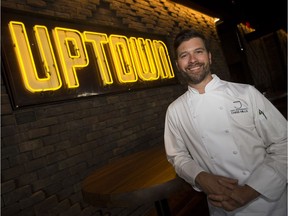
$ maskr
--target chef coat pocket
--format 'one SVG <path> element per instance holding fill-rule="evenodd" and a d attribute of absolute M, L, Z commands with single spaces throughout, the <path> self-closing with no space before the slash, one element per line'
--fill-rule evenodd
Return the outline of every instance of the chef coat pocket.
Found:
<path fill-rule="evenodd" d="M 251 113 L 247 110 L 240 110 L 234 109 L 236 110 L 231 110 L 231 115 L 230 113 L 232 123 L 238 126 L 244 127 L 247 128 L 251 128 L 251 129 L 255 127 L 253 117 Z"/>

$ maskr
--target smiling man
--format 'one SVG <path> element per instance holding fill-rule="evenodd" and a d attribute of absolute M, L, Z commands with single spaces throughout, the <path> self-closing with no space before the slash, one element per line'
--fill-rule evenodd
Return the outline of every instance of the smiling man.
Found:
<path fill-rule="evenodd" d="M 193 30 L 186 30 L 177 34 L 174 44 L 176 59 L 176 65 L 188 84 L 188 91 L 171 103 L 167 110 L 165 124 L 164 140 L 168 160 L 174 167 L 178 175 L 193 186 L 195 190 L 206 192 L 211 216 L 233 215 L 238 216 L 287 216 L 287 122 L 284 116 L 256 89 L 252 86 L 247 84 L 234 83 L 221 80 L 217 75 L 211 73 L 210 66 L 212 62 L 212 55 L 210 51 L 208 42 L 202 34 Z"/>

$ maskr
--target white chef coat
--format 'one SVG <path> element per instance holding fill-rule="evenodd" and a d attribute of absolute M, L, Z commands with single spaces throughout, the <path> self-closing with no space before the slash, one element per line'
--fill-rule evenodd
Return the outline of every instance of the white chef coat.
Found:
<path fill-rule="evenodd" d="M 195 186 L 195 177 L 202 171 L 238 179 L 240 185 L 246 184 L 258 191 L 262 195 L 246 206 L 231 212 L 227 212 L 222 209 L 209 205 L 211 215 L 264 216 L 286 216 L 287 202 L 287 122 L 283 115 L 253 86 L 245 84 L 240 84 L 224 81 L 213 74 L 213 78 L 206 87 L 204 94 L 199 94 L 197 90 L 189 86 L 187 91 L 168 106 L 166 115 L 164 141 L 168 160 L 174 167 L 178 175 L 193 186 L 197 190 L 201 190 Z"/>

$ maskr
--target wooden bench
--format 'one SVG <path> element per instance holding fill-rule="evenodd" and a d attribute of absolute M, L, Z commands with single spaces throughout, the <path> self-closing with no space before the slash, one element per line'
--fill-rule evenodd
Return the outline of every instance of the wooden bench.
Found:
<path fill-rule="evenodd" d="M 173 167 L 167 160 L 164 148 L 164 146 L 158 146 L 147 150 L 138 152 L 128 156 L 119 159 L 96 170 L 92 173 L 83 181 L 82 190 L 84 201 L 94 206 L 101 207 L 126 207 L 136 205 L 140 205 L 145 203 L 154 202 L 158 215 L 169 216 L 171 214 L 167 198 L 174 193 L 187 189 L 187 183 L 176 175 Z"/>

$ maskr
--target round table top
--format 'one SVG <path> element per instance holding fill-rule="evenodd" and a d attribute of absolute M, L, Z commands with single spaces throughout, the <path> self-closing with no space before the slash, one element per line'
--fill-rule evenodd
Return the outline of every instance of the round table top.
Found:
<path fill-rule="evenodd" d="M 164 147 L 160 146 L 141 151 L 125 157 L 116 160 L 96 170 L 92 173 L 83 181 L 82 190 L 84 201 L 98 207 L 124 207 L 133 205 L 137 205 L 164 199 L 169 197 L 173 193 L 178 191 L 185 186 L 186 182 L 177 176 L 172 165 L 167 160 Z"/>

